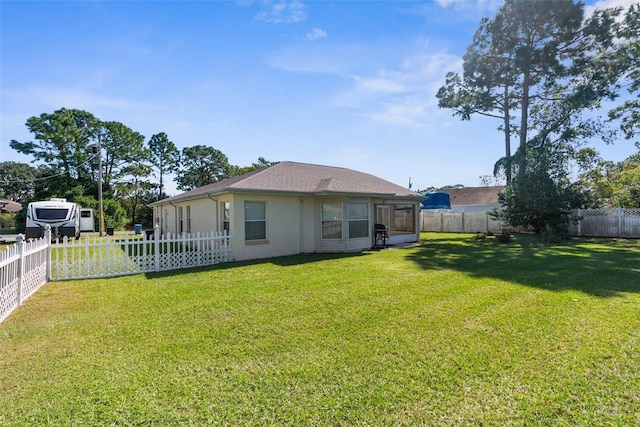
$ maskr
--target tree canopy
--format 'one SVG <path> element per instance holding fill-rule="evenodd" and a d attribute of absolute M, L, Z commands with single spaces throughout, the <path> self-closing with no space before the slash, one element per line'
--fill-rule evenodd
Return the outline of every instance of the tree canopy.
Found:
<path fill-rule="evenodd" d="M 537 231 L 547 226 L 557 229 L 567 220 L 566 213 L 593 200 L 583 187 L 571 181 L 570 165 L 580 162 L 581 147 L 594 137 L 612 143 L 616 132 L 607 125 L 607 119 L 600 112 L 603 101 L 616 99 L 625 84 L 630 94 L 638 91 L 638 5 L 632 6 L 620 22 L 616 21 L 622 12 L 620 8 L 598 10 L 585 19 L 583 3 L 566 0 L 547 2 L 520 0 L 506 0 L 493 19 L 483 18 L 464 57 L 463 73 L 447 73 L 445 84 L 437 93 L 440 107 L 453 109 L 453 114 L 466 121 L 476 114 L 500 119 L 505 141 L 505 156 L 496 161 L 495 174 L 504 171 L 507 178 L 504 217 L 514 225 L 533 226 Z M 638 104 L 633 100 L 622 104 L 610 113 L 611 120 L 620 119 L 622 129 L 628 133 L 637 130 Z M 511 136 L 517 137 L 519 142 L 515 157 L 511 153 Z M 562 203 L 558 204 L 550 194 L 562 198 Z"/>

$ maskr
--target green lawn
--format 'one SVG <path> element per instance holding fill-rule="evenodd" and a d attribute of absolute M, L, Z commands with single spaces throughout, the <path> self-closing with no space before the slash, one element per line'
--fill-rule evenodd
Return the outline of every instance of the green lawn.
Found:
<path fill-rule="evenodd" d="M 640 241 L 578 240 L 552 245 L 524 236 L 509 245 L 463 235 L 427 233 L 418 247 L 351 254 L 304 255 L 247 263 L 235 263 L 185 272 L 47 284 L 0 326 L 0 425 L 138 425 L 142 426 L 223 425 L 383 426 L 394 425 L 640 425 Z"/>

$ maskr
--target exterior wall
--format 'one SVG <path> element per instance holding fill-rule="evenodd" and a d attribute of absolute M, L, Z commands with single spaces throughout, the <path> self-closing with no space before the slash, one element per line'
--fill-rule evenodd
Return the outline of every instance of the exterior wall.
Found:
<path fill-rule="evenodd" d="M 240 261 L 290 255 L 301 253 L 358 251 L 369 249 L 373 246 L 373 226 L 375 222 L 376 203 L 391 203 L 369 198 L 347 197 L 307 197 L 282 195 L 234 193 L 214 198 L 207 197 L 154 207 L 154 214 L 161 227 L 161 233 L 179 233 L 179 207 L 183 210 L 183 228 L 186 233 L 223 231 L 224 202 L 229 202 L 230 213 L 229 220 L 229 228 L 232 240 L 234 259 Z M 266 217 L 266 239 L 246 241 L 245 228 L 245 201 L 265 203 Z M 322 202 L 338 202 L 342 204 L 342 239 L 322 239 Z M 369 217 L 368 236 L 359 238 L 348 238 L 349 229 L 348 202 L 367 202 Z M 409 200 L 394 203 L 414 205 L 415 233 L 390 233 L 388 244 L 394 244 L 419 241 L 419 202 Z M 191 208 L 191 228 L 188 228 L 187 205 Z"/>
<path fill-rule="evenodd" d="M 160 224 L 161 230 L 161 234 L 169 233 L 174 234 L 179 233 L 180 228 L 179 219 L 179 209 L 182 208 L 183 216 L 183 231 L 187 233 L 203 232 L 220 231 L 219 210 L 217 201 L 207 198 L 203 198 L 175 203 L 173 206 L 168 204 L 160 206 L 154 208 L 154 221 Z M 190 222 L 189 217 L 188 213 L 190 213 Z"/>
<path fill-rule="evenodd" d="M 231 208 L 231 227 L 233 239 L 234 256 L 236 260 L 249 260 L 296 254 L 305 251 L 305 230 L 306 224 L 312 224 L 309 218 L 305 218 L 305 200 L 297 196 L 284 196 L 240 194 L 235 194 L 232 199 Z M 264 202 L 266 206 L 266 239 L 249 241 L 246 240 L 244 211 L 246 201 Z"/>

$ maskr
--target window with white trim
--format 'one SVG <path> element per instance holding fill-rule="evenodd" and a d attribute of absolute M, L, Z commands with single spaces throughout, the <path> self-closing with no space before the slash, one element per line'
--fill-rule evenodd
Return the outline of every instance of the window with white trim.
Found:
<path fill-rule="evenodd" d="M 348 204 L 349 237 L 350 238 L 358 238 L 369 237 L 369 205 L 365 202 L 353 202 Z"/>
<path fill-rule="evenodd" d="M 184 231 L 183 222 L 184 224 L 183 211 L 183 207 L 181 206 L 179 207 L 178 208 L 178 221 L 179 227 L 178 232 L 181 233 Z"/>
<path fill-rule="evenodd" d="M 252 201 L 244 201 L 245 218 L 244 216 L 245 224 L 245 241 L 264 240 L 266 239 L 266 202 Z"/>
<path fill-rule="evenodd" d="M 322 239 L 342 239 L 342 226 L 343 220 L 342 203 L 338 202 L 326 202 L 322 204 Z"/>

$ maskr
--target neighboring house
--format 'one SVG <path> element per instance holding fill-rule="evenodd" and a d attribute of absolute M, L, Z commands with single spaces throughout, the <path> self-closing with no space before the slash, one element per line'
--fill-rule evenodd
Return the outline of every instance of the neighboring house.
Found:
<path fill-rule="evenodd" d="M 421 195 L 372 175 L 344 168 L 292 162 L 281 162 L 247 174 L 204 186 L 151 204 L 154 211 L 154 222 L 160 225 L 162 233 L 188 233 L 226 230 L 232 237 L 233 252 L 235 260 L 247 260 L 302 253 L 356 251 L 372 248 L 374 244 L 374 224 L 381 223 L 388 227 L 388 245 L 419 241 L 419 216 Z"/>
<path fill-rule="evenodd" d="M 20 203 L 8 200 L 0 200 L 0 213 L 14 213 L 19 211 L 22 209 L 22 205 Z"/>
<path fill-rule="evenodd" d="M 468 212 L 487 211 L 499 208 L 498 198 L 498 194 L 505 190 L 505 186 L 489 186 L 487 187 L 465 187 L 457 189 L 452 189 L 442 190 L 450 195 L 451 212 Z"/>

